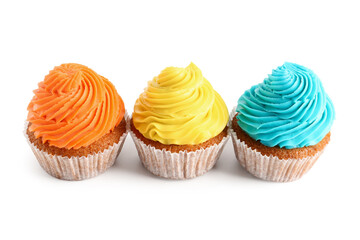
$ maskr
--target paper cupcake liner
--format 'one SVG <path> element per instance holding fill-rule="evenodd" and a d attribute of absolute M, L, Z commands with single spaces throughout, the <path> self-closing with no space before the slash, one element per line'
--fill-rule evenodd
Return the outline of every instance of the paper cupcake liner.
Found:
<path fill-rule="evenodd" d="M 115 143 L 107 149 L 101 152 L 96 153 L 91 155 L 78 157 L 78 156 L 69 157 L 65 157 L 60 155 L 53 155 L 39 149 L 32 143 L 30 141 L 28 136 L 26 132 L 28 125 L 28 121 L 25 124 L 25 130 L 24 134 L 29 144 L 41 167 L 50 175 L 59 179 L 66 180 L 82 180 L 94 177 L 104 172 L 113 165 L 121 150 L 125 141 L 128 131 L 128 130 L 121 136 L 118 143 Z"/>
<path fill-rule="evenodd" d="M 255 176 L 264 180 L 278 182 L 288 182 L 296 180 L 300 178 L 307 172 L 308 172 L 315 163 L 324 150 L 320 151 L 313 156 L 308 157 L 300 159 L 280 159 L 276 156 L 271 155 L 269 156 L 264 155 L 257 151 L 250 148 L 245 142 L 238 139 L 236 133 L 232 127 L 232 120 L 236 113 L 234 108 L 231 113 L 229 123 L 229 129 L 233 144 L 235 152 L 236 157 L 240 163 L 242 167 L 246 169 L 250 173 Z"/>
<path fill-rule="evenodd" d="M 153 174 L 164 178 L 181 180 L 182 179 L 190 179 L 202 175 L 207 172 L 213 167 L 220 156 L 226 143 L 230 137 L 228 135 L 224 137 L 221 142 L 204 149 L 199 149 L 195 151 L 181 151 L 176 153 L 163 149 L 162 150 L 146 144 L 141 140 L 131 131 L 130 124 L 131 118 L 127 122 L 129 125 L 130 133 L 133 139 L 138 152 L 139 157 L 144 167 Z"/>

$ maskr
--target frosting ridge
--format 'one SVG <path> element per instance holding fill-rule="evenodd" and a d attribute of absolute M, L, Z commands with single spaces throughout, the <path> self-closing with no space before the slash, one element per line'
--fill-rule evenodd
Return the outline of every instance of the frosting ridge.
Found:
<path fill-rule="evenodd" d="M 133 122 L 135 127 L 144 137 L 164 144 L 191 145 L 202 143 L 219 134 L 226 126 L 228 119 L 228 113 L 226 105 L 220 96 L 203 76 L 200 70 L 195 64 L 191 63 L 188 67 L 184 68 L 170 67 L 164 69 L 160 74 L 149 81 L 147 87 L 137 100 L 134 107 L 133 118 Z"/>
<path fill-rule="evenodd" d="M 236 110 L 239 114 L 237 116 L 239 126 L 254 139 L 259 141 L 263 144 L 270 147 L 276 146 L 283 147 L 288 149 L 314 145 L 321 141 L 330 130 L 335 116 L 334 107 L 330 99 L 326 93 L 319 78 L 309 69 L 300 65 L 287 62 L 276 69 L 261 83 L 252 87 L 248 90 L 239 98 Z"/>
<path fill-rule="evenodd" d="M 82 147 L 86 147 L 114 129 L 119 124 L 123 117 L 125 112 L 124 104 L 112 83 L 89 68 L 83 65 L 73 63 L 69 63 L 58 66 L 51 70 L 44 80 L 38 84 L 38 88 L 34 92 L 35 95 L 28 106 L 28 115 L 27 119 L 31 124 L 29 130 L 33 132 L 36 138 L 42 137 L 43 143 L 48 142 L 50 146 L 55 146 L 60 148 L 75 149 Z"/>

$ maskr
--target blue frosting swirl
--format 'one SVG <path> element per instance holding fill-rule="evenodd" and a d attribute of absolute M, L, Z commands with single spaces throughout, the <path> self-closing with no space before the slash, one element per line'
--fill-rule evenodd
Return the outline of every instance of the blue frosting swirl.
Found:
<path fill-rule="evenodd" d="M 248 90 L 239 98 L 236 110 L 239 114 L 237 116 L 239 126 L 249 135 L 254 139 L 269 147 L 279 146 L 289 149 L 315 145 L 323 139 L 330 130 L 335 116 L 334 107 L 330 99 L 326 93 L 318 77 L 309 69 L 300 65 L 286 62 L 285 64 L 272 71 L 272 74 L 261 83 L 252 87 Z"/>

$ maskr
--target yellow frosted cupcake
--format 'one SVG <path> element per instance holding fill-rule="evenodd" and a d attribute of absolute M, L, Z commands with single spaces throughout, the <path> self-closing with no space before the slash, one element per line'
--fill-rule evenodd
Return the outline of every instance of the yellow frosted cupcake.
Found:
<path fill-rule="evenodd" d="M 213 89 L 211 85 L 203 76 L 200 70 L 195 64 L 191 63 L 187 68 L 168 67 L 150 81 L 144 92 L 140 95 L 135 104 L 132 118 L 129 122 L 132 135 L 140 158 L 144 166 L 155 175 L 166 178 L 177 179 L 187 179 L 202 175 L 212 168 L 219 157 L 225 144 L 228 139 L 227 124 L 229 117 L 227 107 L 219 94 Z"/>

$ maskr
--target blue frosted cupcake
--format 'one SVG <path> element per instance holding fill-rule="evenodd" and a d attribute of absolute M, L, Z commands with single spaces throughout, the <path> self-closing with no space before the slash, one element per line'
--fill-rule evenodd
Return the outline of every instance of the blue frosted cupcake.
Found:
<path fill-rule="evenodd" d="M 239 98 L 237 106 L 231 117 L 230 130 L 237 159 L 246 170 L 255 176 L 265 180 L 281 182 L 286 182 L 298 179 L 310 169 L 324 150 L 330 139 L 330 130 L 335 116 L 333 104 L 324 89 L 318 77 L 308 68 L 292 63 L 286 63 L 276 69 L 261 83 L 248 90 Z"/>

